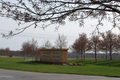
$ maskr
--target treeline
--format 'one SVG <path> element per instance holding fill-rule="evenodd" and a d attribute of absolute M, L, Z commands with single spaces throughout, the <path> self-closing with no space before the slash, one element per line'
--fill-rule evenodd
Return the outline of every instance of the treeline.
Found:
<path fill-rule="evenodd" d="M 43 41 L 43 42 L 39 47 L 37 40 L 34 39 L 28 40 L 22 43 L 22 45 L 20 51 L 18 51 L 20 56 L 21 53 L 22 57 L 24 54 L 25 60 L 27 56 L 27 58 L 32 57 L 38 57 L 40 53 L 40 49 L 60 49 L 67 48 L 67 43 L 69 43 L 65 40 L 67 40 L 67 37 L 62 34 L 62 35 L 59 34 L 57 38 L 54 43 L 55 43 L 53 46 L 49 40 Z M 11 50 L 8 48 L 3 49 L 5 48 L 1 48 L 0 51 L 0 56 L 4 56 L 2 55 L 7 56 L 15 55 L 13 51 L 9 51 Z"/>
<path fill-rule="evenodd" d="M 57 39 L 55 41 L 55 45 L 53 46 L 50 42 L 49 40 L 44 41 L 42 45 L 40 46 L 38 46 L 37 40 L 31 39 L 33 40 L 29 40 L 23 43 L 21 49 L 22 52 L 21 53 L 26 56 L 24 57 L 27 58 L 25 57 L 29 58 L 29 56 L 38 57 L 36 56 L 40 55 L 40 49 L 62 49 L 67 47 L 67 45 L 66 36 L 62 35 L 58 35 Z"/>
<path fill-rule="evenodd" d="M 1 58 L 3 56 L 11 56 L 11 52 L 9 48 L 9 47 L 5 48 L 1 48 L 0 50 L 0 54 Z"/>
<path fill-rule="evenodd" d="M 79 36 L 74 42 L 70 48 L 72 51 L 73 52 L 74 52 L 81 55 L 81 64 L 82 62 L 83 56 L 85 60 L 86 57 L 85 54 L 87 52 L 91 52 L 93 53 L 94 51 L 95 57 L 95 61 L 97 64 L 97 53 L 100 52 L 106 53 L 105 57 L 106 57 L 107 60 L 108 56 L 108 52 L 109 54 L 110 63 L 109 65 L 111 66 L 112 55 L 113 51 L 115 53 L 119 53 L 120 49 L 120 34 L 116 34 L 111 31 L 108 31 L 104 33 L 99 33 L 98 35 L 96 34 L 92 34 L 88 39 L 87 34 L 83 33 L 79 34 Z M 46 41 L 42 44 L 44 45 L 38 46 L 38 45 L 37 41 L 33 39 L 31 40 L 29 40 L 25 42 L 24 41 L 21 47 L 21 54 L 24 55 L 25 55 L 25 57 L 33 56 L 34 57 L 39 55 L 40 51 L 40 49 L 60 49 L 67 48 L 67 45 L 66 36 L 62 35 L 58 35 L 58 37 L 55 41 L 55 45 L 53 46 L 48 39 L 47 41 Z M 2 57 L 3 53 L 8 55 L 9 53 L 10 55 L 10 51 L 9 48 L 5 48 L 7 49 L 0 49 L 0 54 Z"/>
<path fill-rule="evenodd" d="M 68 53 L 68 59 L 76 59 L 76 55 L 77 57 L 77 59 L 81 57 L 81 55 L 77 53 Z M 94 59 L 95 58 L 95 54 L 91 52 L 92 53 L 87 53 L 86 51 L 85 57 L 86 55 L 86 59 Z M 106 54 L 104 53 L 97 53 L 97 59 L 106 59 L 106 58 Z M 113 60 L 116 59 L 120 59 L 120 54 L 118 53 L 113 53 L 112 56 Z M 109 54 L 107 54 L 108 58 L 107 56 L 107 59 L 109 59 Z"/>
<path fill-rule="evenodd" d="M 95 61 L 97 64 L 97 54 L 98 52 L 102 52 L 106 53 L 106 58 L 107 60 L 107 55 L 109 52 L 110 60 L 110 64 L 109 64 L 111 67 L 112 53 L 115 52 L 113 53 L 118 52 L 120 51 L 120 34 L 118 35 L 112 32 L 112 31 L 108 31 L 104 33 L 99 33 L 98 35 L 94 34 L 90 35 L 92 36 L 88 38 L 86 34 L 85 33 L 79 34 L 79 36 L 75 41 L 71 47 L 71 49 L 72 51 L 77 53 L 81 55 L 81 64 L 82 62 L 82 57 L 84 54 L 84 58 L 85 60 L 85 55 L 86 51 L 91 51 L 95 53 Z"/>

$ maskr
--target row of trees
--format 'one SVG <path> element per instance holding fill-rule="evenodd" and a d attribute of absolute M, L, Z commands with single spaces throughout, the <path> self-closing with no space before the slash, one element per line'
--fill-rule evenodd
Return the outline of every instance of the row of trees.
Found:
<path fill-rule="evenodd" d="M 37 56 L 39 54 L 38 45 L 37 41 L 33 39 L 31 40 L 29 42 L 29 40 L 25 42 L 23 42 L 21 50 L 23 51 L 20 53 L 24 55 L 24 61 L 26 58 L 26 56 L 28 60 L 30 54 L 33 58 L 33 56 Z"/>
<path fill-rule="evenodd" d="M 26 55 L 28 59 L 29 56 L 36 57 L 37 57 L 38 54 L 39 56 L 40 50 L 41 49 L 60 49 L 67 48 L 67 43 L 66 39 L 67 37 L 63 35 L 60 35 L 59 33 L 58 37 L 55 42 L 55 46 L 52 46 L 52 45 L 49 40 L 44 41 L 42 45 L 39 47 L 37 41 L 38 40 L 31 39 L 33 40 L 29 40 L 23 43 L 22 46 L 21 51 L 22 49 L 22 54 L 25 55 L 24 59 L 26 59 Z"/>
<path fill-rule="evenodd" d="M 66 41 L 67 37 L 62 34 L 61 36 L 60 33 L 55 41 L 55 45 L 53 46 L 49 40 L 44 41 L 42 45 L 40 47 L 38 44 L 37 40 L 34 40 L 34 39 L 23 42 L 22 46 L 20 47 L 22 47 L 21 50 L 21 54 L 25 55 L 25 59 L 27 55 L 28 58 L 30 56 L 34 57 L 32 56 L 37 57 L 35 56 L 39 55 L 40 51 L 40 49 L 60 49 L 67 48 L 67 43 L 69 42 Z M 2 48 L 0 50 L 0 54 L 1 56 L 6 55 L 7 56 L 11 55 L 11 51 L 10 51 L 9 47 L 5 48 L 6 49 Z"/>
<path fill-rule="evenodd" d="M 67 36 L 62 35 L 64 34 L 60 35 L 60 33 L 54 43 L 56 45 L 53 46 L 49 40 L 44 41 L 42 45 L 41 47 L 40 45 L 40 48 L 45 49 L 52 49 L 50 48 L 55 49 L 60 49 L 67 48 L 68 41 L 67 40 Z"/>
<path fill-rule="evenodd" d="M 95 61 L 97 64 L 97 53 L 98 51 L 103 52 L 107 53 L 106 54 L 106 60 L 107 58 L 107 54 L 109 51 L 110 57 L 110 64 L 109 64 L 111 67 L 112 53 L 115 52 L 119 52 L 120 50 L 120 34 L 118 35 L 110 31 L 106 31 L 108 32 L 97 34 L 99 35 L 94 34 L 89 38 L 87 38 L 87 35 L 85 33 L 79 34 L 79 38 L 75 40 L 75 41 L 71 47 L 72 47 L 72 51 L 76 52 L 80 54 L 81 54 L 81 63 L 82 61 L 82 56 L 84 53 L 84 60 L 85 58 L 85 51 L 91 51 L 95 53 Z"/>
<path fill-rule="evenodd" d="M 0 53 L 1 57 L 4 55 L 8 56 L 11 55 L 9 47 L 5 48 L 6 49 L 2 48 L 0 49 Z"/>

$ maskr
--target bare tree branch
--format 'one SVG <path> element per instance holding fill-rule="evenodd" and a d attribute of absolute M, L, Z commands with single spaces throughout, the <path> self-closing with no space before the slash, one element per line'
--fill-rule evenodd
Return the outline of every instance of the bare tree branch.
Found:
<path fill-rule="evenodd" d="M 16 21 L 28 23 L 33 22 L 37 23 L 46 22 L 50 22 L 56 24 L 63 25 L 64 22 L 65 24 L 65 19 L 68 18 L 69 18 L 70 21 L 77 21 L 81 22 L 81 20 L 84 24 L 84 19 L 91 18 L 100 19 L 101 17 L 101 21 L 103 20 L 102 17 L 103 18 L 109 21 L 109 17 L 111 17 L 111 23 L 113 23 L 114 27 L 119 27 L 120 23 L 119 21 L 120 17 L 120 1 L 118 0 L 16 0 L 16 3 L 15 3 L 11 1 L 0 0 L 0 16 L 3 17 L 7 17 L 16 20 Z M 20 33 L 27 29 L 26 26 Z M 109 14 L 113 15 L 111 14 L 114 13 L 114 15 L 112 18 Z M 100 23 L 98 19 L 98 26 L 99 24 L 100 26 L 99 22 Z M 83 25 L 82 23 L 80 26 Z M 4 33 L 3 36 L 5 36 Z M 15 35 L 17 35 L 16 33 Z M 19 32 L 18 33 L 19 35 Z"/>

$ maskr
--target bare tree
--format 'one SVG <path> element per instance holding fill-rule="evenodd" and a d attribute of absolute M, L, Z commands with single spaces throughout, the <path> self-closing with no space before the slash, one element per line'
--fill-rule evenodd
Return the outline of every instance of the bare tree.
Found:
<path fill-rule="evenodd" d="M 27 56 L 30 55 L 36 55 L 37 53 L 38 48 L 37 41 L 33 39 L 31 41 L 27 40 L 29 41 L 23 43 L 22 46 L 21 51 L 22 49 L 22 51 L 26 58 L 26 54 Z M 24 57 L 24 59 L 25 59 L 25 58 Z"/>
<path fill-rule="evenodd" d="M 107 44 L 110 56 L 110 60 L 109 58 L 110 61 L 109 66 L 111 66 L 112 54 L 112 53 L 115 49 L 115 43 L 117 39 L 117 38 L 116 34 L 115 34 L 110 31 L 106 32 L 105 34 L 103 33 L 102 32 L 102 37 L 103 39 Z"/>
<path fill-rule="evenodd" d="M 95 54 L 95 63 L 97 63 L 97 53 L 99 50 L 99 45 L 100 39 L 99 41 L 99 36 L 93 34 L 91 37 L 90 42 L 91 48 L 93 52 L 94 50 Z"/>
<path fill-rule="evenodd" d="M 85 45 L 84 44 L 84 37 L 83 36 L 85 35 L 80 34 L 79 37 L 79 42 L 80 48 L 79 46 L 80 50 L 81 58 L 81 64 L 82 62 L 82 58 L 84 50 Z"/>
<path fill-rule="evenodd" d="M 88 43 L 88 39 L 86 34 L 84 33 L 80 34 L 79 34 L 81 45 L 82 52 L 84 55 L 84 60 L 85 58 L 85 52 L 86 52 L 88 48 L 87 47 Z"/>
<path fill-rule="evenodd" d="M 35 41 L 32 37 L 31 44 L 30 42 L 32 53 L 33 57 L 37 55 L 38 55 L 38 43 L 36 39 Z"/>
<path fill-rule="evenodd" d="M 52 47 L 52 45 L 49 40 L 45 40 L 47 41 L 44 41 L 42 46 L 40 47 L 43 49 L 51 49 Z"/>
<path fill-rule="evenodd" d="M 68 41 L 66 41 L 67 37 L 62 34 L 61 36 L 59 33 L 58 37 L 55 42 L 55 48 L 61 49 L 66 48 L 67 48 L 67 45 Z"/>
<path fill-rule="evenodd" d="M 118 36 L 117 34 L 116 44 L 115 42 L 115 47 L 118 53 L 119 51 L 120 53 L 120 33 Z"/>
<path fill-rule="evenodd" d="M 5 53 L 3 54 L 9 55 L 7 56 L 12 57 L 11 53 L 10 55 L 10 50 L 8 46 L 5 50 Z"/>
<path fill-rule="evenodd" d="M 13 33 L 13 31 L 10 31 L 9 36 L 12 36 L 20 33 L 24 31 L 25 29 L 31 27 L 29 26 L 39 27 L 45 28 L 46 27 L 49 25 L 49 23 L 45 25 L 44 23 L 45 22 L 50 22 L 50 24 L 56 24 L 62 25 L 65 24 L 65 19 L 67 18 L 71 21 L 79 21 L 80 26 L 84 24 L 84 19 L 91 18 L 97 19 L 98 21 L 98 25 L 103 25 L 102 22 L 105 19 L 112 23 L 114 27 L 119 27 L 120 23 L 119 21 L 120 15 L 120 1 L 118 0 L 17 0 L 14 2 L 12 1 L 0 0 L 0 16 L 3 17 L 7 17 L 17 21 L 19 25 L 20 24 L 24 22 L 26 23 L 30 23 L 30 25 L 26 26 L 17 30 L 20 32 L 16 33 Z M 37 24 L 39 23 L 43 23 L 44 25 L 40 26 Z M 4 37 L 7 37 L 8 35 L 3 34 Z"/>
<path fill-rule="evenodd" d="M 22 53 L 22 54 L 26 55 L 24 56 L 24 62 L 26 58 L 27 55 L 28 57 L 28 53 L 29 55 L 31 51 L 30 52 L 30 48 L 29 41 L 26 42 L 25 41 L 22 45 L 22 49 L 21 47 Z"/>
<path fill-rule="evenodd" d="M 77 38 L 71 47 L 72 52 L 75 52 L 76 54 L 76 60 L 78 58 L 79 59 L 80 48 L 79 39 L 78 40 Z"/>
<path fill-rule="evenodd" d="M 100 50 L 101 51 L 106 53 L 106 59 L 107 59 L 108 47 L 107 42 L 103 40 L 100 40 L 99 48 Z"/>
<path fill-rule="evenodd" d="M 9 47 L 5 48 L 6 49 L 2 48 L 0 50 L 0 54 L 2 58 L 2 56 L 6 56 L 10 55 L 10 51 Z"/>
<path fill-rule="evenodd" d="M 0 50 L 1 57 L 2 57 L 5 51 L 2 47 Z"/>
<path fill-rule="evenodd" d="M 76 53 L 80 53 L 81 55 L 81 64 L 82 62 L 82 57 L 84 53 L 84 60 L 85 58 L 85 51 L 88 49 L 86 48 L 87 46 L 86 47 L 88 40 L 85 33 L 81 33 L 83 34 L 79 34 L 79 38 L 75 40 L 74 45 L 73 43 L 72 48 Z"/>

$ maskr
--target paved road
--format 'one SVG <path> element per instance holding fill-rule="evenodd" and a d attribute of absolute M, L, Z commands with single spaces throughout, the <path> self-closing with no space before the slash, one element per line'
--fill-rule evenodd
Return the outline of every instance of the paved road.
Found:
<path fill-rule="evenodd" d="M 64 74 L 56 74 L 46 73 L 42 73 L 28 72 L 21 71 L 9 70 L 0 69 L 0 80 L 120 80 L 120 78 L 107 77 L 93 76 L 78 75 Z"/>

